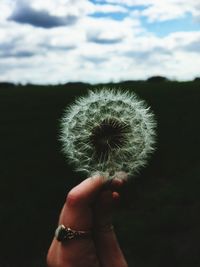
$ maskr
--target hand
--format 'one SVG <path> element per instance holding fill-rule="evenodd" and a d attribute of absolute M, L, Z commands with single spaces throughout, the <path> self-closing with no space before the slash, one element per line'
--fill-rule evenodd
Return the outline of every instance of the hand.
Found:
<path fill-rule="evenodd" d="M 112 229 L 112 220 L 111 216 L 114 203 L 119 199 L 119 195 L 116 190 L 123 185 L 123 180 L 113 179 L 109 184 L 105 182 L 104 177 L 96 176 L 85 180 L 69 192 L 59 218 L 59 225 L 62 224 L 72 229 L 86 231 L 93 231 L 93 236 L 86 239 L 73 240 L 63 243 L 59 242 L 54 238 L 47 256 L 48 267 L 81 267 L 85 266 L 90 267 L 98 267 L 100 266 L 105 267 L 109 266 L 118 267 L 126 267 L 127 265 L 118 243 L 114 232 Z"/>

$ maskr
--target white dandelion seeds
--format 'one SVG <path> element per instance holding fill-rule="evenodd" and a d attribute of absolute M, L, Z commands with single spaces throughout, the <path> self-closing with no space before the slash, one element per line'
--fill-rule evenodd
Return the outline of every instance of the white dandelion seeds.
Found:
<path fill-rule="evenodd" d="M 63 151 L 69 160 L 74 163 L 78 171 L 83 171 L 90 175 L 97 173 L 101 173 L 108 178 L 115 176 L 133 176 L 138 173 L 141 167 L 146 165 L 149 155 L 154 151 L 155 139 L 155 129 L 156 123 L 153 114 L 144 101 L 138 99 L 136 95 L 132 93 L 106 89 L 99 91 L 90 91 L 88 96 L 80 98 L 66 110 L 61 122 L 61 140 L 63 143 Z"/>

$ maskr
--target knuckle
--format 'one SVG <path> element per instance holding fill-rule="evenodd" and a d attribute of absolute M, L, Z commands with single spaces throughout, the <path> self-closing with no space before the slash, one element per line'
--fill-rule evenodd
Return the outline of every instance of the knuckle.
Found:
<path fill-rule="evenodd" d="M 80 201 L 80 197 L 76 191 L 75 193 L 72 189 L 68 194 L 66 198 L 66 204 L 71 207 L 75 207 L 79 205 L 80 205 L 81 199 Z"/>

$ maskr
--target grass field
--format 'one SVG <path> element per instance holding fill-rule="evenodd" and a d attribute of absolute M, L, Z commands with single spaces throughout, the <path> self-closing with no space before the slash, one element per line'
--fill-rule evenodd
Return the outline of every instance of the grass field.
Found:
<path fill-rule="evenodd" d="M 134 181 L 130 181 L 121 193 L 122 197 L 119 213 L 115 217 L 115 225 L 122 248 L 131 267 L 195 267 L 200 266 L 200 138 L 200 82 L 133 82 L 129 81 L 117 84 L 107 84 L 111 88 L 116 87 L 135 91 L 142 98 L 150 104 L 156 116 L 158 123 L 158 132 L 157 149 L 148 165 Z M 88 88 L 95 87 L 87 84 L 76 83 L 59 86 L 16 86 L 0 84 L 0 208 L 0 267 L 44 267 L 46 253 L 55 229 L 59 212 L 67 192 L 85 176 L 73 172 L 72 166 L 68 165 L 60 151 L 61 145 L 58 141 L 59 129 L 59 120 L 63 113 L 64 108 L 73 101 L 75 97 L 86 93 Z"/>

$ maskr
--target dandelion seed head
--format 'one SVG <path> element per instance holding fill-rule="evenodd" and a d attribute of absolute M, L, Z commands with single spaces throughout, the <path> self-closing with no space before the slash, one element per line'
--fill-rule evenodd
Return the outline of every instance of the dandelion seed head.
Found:
<path fill-rule="evenodd" d="M 98 172 L 103 174 L 110 178 L 119 174 L 121 177 L 123 172 L 126 176 L 134 176 L 142 167 L 146 165 L 149 155 L 154 151 L 155 145 L 155 129 L 156 123 L 153 114 L 148 106 L 133 93 L 119 91 L 106 89 L 99 91 L 90 91 L 88 95 L 77 99 L 74 104 L 67 108 L 62 119 L 61 126 L 61 140 L 63 144 L 63 151 L 67 158 L 76 165 L 77 171 L 83 171 L 90 175 Z"/>

